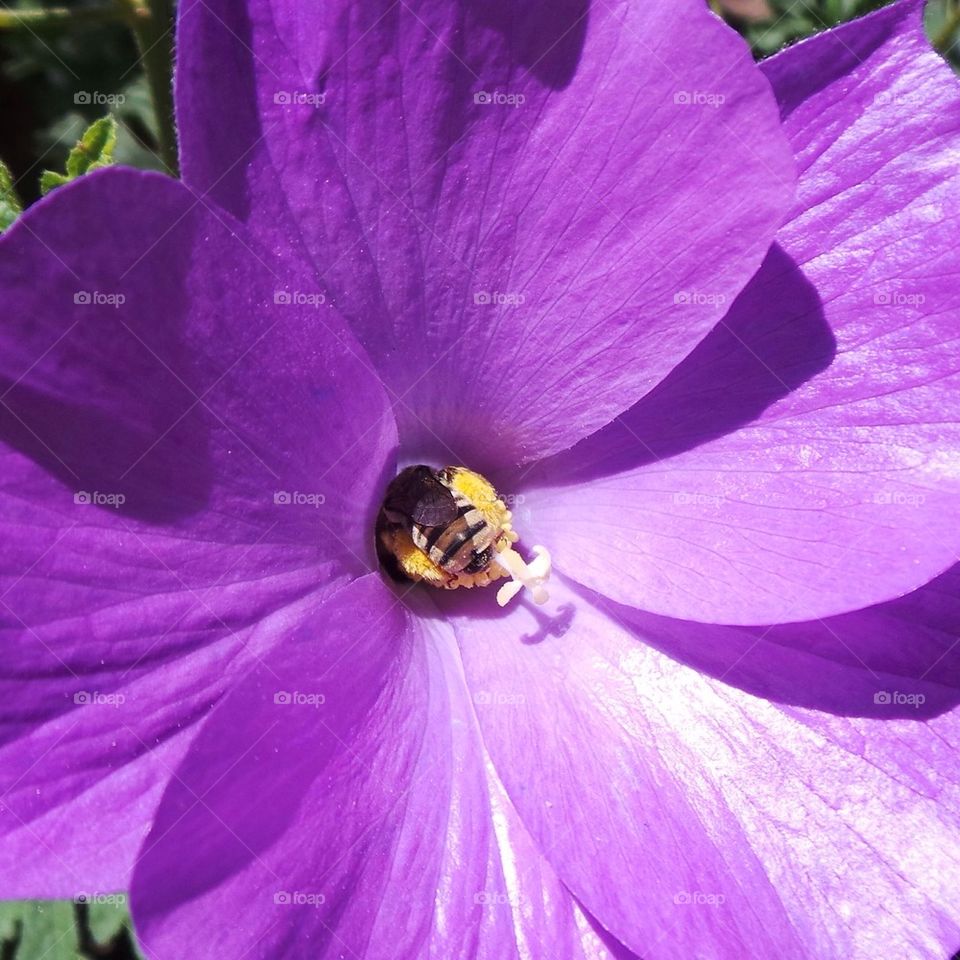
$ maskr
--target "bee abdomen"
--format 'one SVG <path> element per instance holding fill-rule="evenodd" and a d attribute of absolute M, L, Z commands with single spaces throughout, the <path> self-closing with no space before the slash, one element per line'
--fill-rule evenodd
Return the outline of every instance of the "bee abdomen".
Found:
<path fill-rule="evenodd" d="M 451 573 L 458 573 L 474 563 L 477 557 L 487 549 L 492 541 L 492 533 L 481 512 L 468 506 L 454 522 L 445 527 L 415 528 L 412 534 L 415 543 L 422 550 L 441 568 Z"/>
<path fill-rule="evenodd" d="M 472 559 L 465 568 L 464 572 L 470 574 L 476 574 L 486 569 L 490 564 L 494 555 L 493 546 L 489 546 L 481 551 L 474 554 Z"/>

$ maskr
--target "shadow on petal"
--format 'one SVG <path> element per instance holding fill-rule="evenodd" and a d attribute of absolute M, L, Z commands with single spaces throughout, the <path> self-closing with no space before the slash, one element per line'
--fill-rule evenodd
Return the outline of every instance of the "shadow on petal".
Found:
<path fill-rule="evenodd" d="M 187 262 L 175 262 L 164 270 L 162 281 L 155 274 L 156 268 L 123 271 L 123 259 L 97 270 L 89 266 L 83 278 L 93 290 L 126 290 L 120 303 L 97 302 L 91 292 L 76 294 L 62 288 L 77 284 L 77 272 L 48 281 L 46 313 L 40 320 L 25 308 L 15 317 L 24 343 L 19 355 L 8 357 L 7 374 L 0 377 L 0 441 L 13 447 L 65 485 L 64 505 L 90 505 L 153 523 L 168 523 L 197 513 L 208 503 L 212 482 L 208 449 L 209 427 L 200 386 L 194 388 L 196 362 L 184 338 L 185 319 L 192 309 L 183 278 L 188 272 Z M 67 305 L 56 311 L 50 306 L 58 301 Z"/>
<path fill-rule="evenodd" d="M 204 130 L 204 136 L 191 136 L 192 130 L 185 131 L 189 146 L 181 149 L 185 180 L 194 189 L 213 198 L 243 223 L 249 218 L 252 207 L 251 185 L 248 181 L 250 156 L 266 136 L 257 109 L 257 93 L 250 65 L 256 43 L 247 4 L 224 4 L 215 10 L 206 3 L 182 4 L 180 16 L 190 31 L 189 42 L 207 51 L 204 61 L 195 66 L 201 75 L 190 87 L 197 109 L 202 109 L 215 119 L 215 126 Z M 229 76 L 233 94 L 227 98 L 217 95 L 218 76 Z"/>
<path fill-rule="evenodd" d="M 705 624 L 666 618 L 620 605 L 580 588 L 582 594 L 634 633 L 637 638 L 681 662 L 754 695 L 772 701 L 846 716 L 921 720 L 941 714 L 960 704 L 960 563 L 924 587 L 904 597 L 858 611 L 803 623 L 746 627 Z"/>
<path fill-rule="evenodd" d="M 613 960 L 643 960 L 639 956 L 631 951 L 603 926 L 599 919 L 592 914 L 583 903 L 578 900 L 578 905 L 590 926 Z"/>
<path fill-rule="evenodd" d="M 770 406 L 831 365 L 836 353 L 836 342 L 824 315 L 821 299 L 798 265 L 779 246 L 773 245 L 762 266 L 723 319 L 676 369 L 644 398 L 609 425 L 571 449 L 535 467 L 528 478 L 551 485 L 581 482 L 636 468 L 674 456 L 729 433 L 757 419 Z M 678 307 L 678 323 L 685 310 L 696 310 L 698 293 L 686 293 L 693 301 Z"/>
<path fill-rule="evenodd" d="M 182 417 L 182 410 L 190 408 L 192 401 L 185 397 L 179 414 L 168 400 L 180 392 L 172 390 L 167 399 L 117 395 L 115 414 L 91 405 L 66 401 L 0 378 L 0 394 L 4 395 L 0 411 L 0 440 L 24 454 L 65 486 L 64 503 L 114 510 L 120 514 L 156 524 L 169 523 L 197 513 L 207 504 L 211 487 L 211 467 L 206 445 L 207 431 L 197 408 Z"/>
<path fill-rule="evenodd" d="M 525 4 L 507 3 L 502 0 L 465 0 L 465 6 L 481 23 L 500 32 L 509 46 L 512 55 L 542 83 L 551 89 L 563 89 L 572 81 L 582 54 L 586 36 L 590 10 L 590 0 L 534 0 Z"/>

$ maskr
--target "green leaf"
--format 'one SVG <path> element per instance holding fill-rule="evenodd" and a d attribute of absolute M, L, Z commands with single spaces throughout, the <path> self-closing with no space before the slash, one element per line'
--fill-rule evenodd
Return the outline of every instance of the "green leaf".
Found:
<path fill-rule="evenodd" d="M 117 137 L 117 124 L 112 116 L 106 116 L 95 121 L 85 132 L 78 143 L 70 152 L 66 166 L 68 178 L 73 179 L 93 170 L 110 164 Z"/>
<path fill-rule="evenodd" d="M 123 926 L 129 923 L 129 915 L 127 907 L 127 897 L 122 893 L 94 899 L 89 908 L 89 928 L 96 941 L 105 944 L 111 941 L 120 931 Z"/>
<path fill-rule="evenodd" d="M 17 959 L 42 957 L 46 960 L 77 960 L 77 941 L 74 926 L 72 905 L 68 902 L 25 901 L 21 902 L 0 903 L 0 944 L 17 944 L 16 948 L 10 955 Z"/>
<path fill-rule="evenodd" d="M 4 162 L 0 160 L 0 232 L 8 228 L 22 211 L 22 205 L 15 191 L 13 179 L 11 172 Z"/>
<path fill-rule="evenodd" d="M 69 182 L 70 178 L 64 175 L 46 169 L 41 175 L 40 182 L 40 189 L 41 195 L 45 195 L 54 188 Z"/>
<path fill-rule="evenodd" d="M 0 956 L 23 960 L 76 960 L 83 956 L 101 956 L 108 960 L 141 956 L 133 943 L 126 894 L 107 895 L 95 893 L 78 895 L 81 906 L 75 901 L 0 901 Z"/>
<path fill-rule="evenodd" d="M 77 178 L 96 169 L 110 165 L 117 138 L 117 123 L 111 115 L 99 119 L 89 126 L 69 154 L 66 164 L 66 174 L 61 174 L 53 171 L 45 170 L 40 178 L 40 192 L 44 195 L 54 188 Z"/>

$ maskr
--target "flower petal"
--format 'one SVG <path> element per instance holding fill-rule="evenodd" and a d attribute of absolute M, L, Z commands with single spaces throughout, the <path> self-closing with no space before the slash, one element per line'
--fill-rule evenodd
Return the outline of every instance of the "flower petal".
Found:
<path fill-rule="evenodd" d="M 606 927 L 648 960 L 685 960 L 697 956 L 734 960 L 746 957 L 840 957 L 868 960 L 876 956 L 947 957 L 960 943 L 960 919 L 953 894 L 960 880 L 960 780 L 954 760 L 960 737 L 956 712 L 929 721 L 848 719 L 765 702 L 675 662 L 636 638 L 560 581 L 552 609 L 515 608 L 505 617 L 464 616 L 456 621 L 469 687 L 484 694 L 477 712 L 485 745 L 521 817 L 565 884 Z"/>
<path fill-rule="evenodd" d="M 960 704 L 960 565 L 956 565 L 941 576 L 908 595 L 869 608 L 809 622 L 750 627 L 723 626 L 670 619 L 604 600 L 598 605 L 646 641 L 687 664 L 764 699 L 845 715 L 878 718 L 936 716 Z"/>
<path fill-rule="evenodd" d="M 308 10 L 296 2 L 193 2 L 181 5 L 178 104 L 186 181 L 277 242 L 303 242 L 325 283 L 387 378 L 406 444 L 418 453 L 487 467 L 534 459 L 564 448 L 600 427 L 654 386 L 707 333 L 758 266 L 792 201 L 795 176 L 770 92 L 739 38 L 695 0 L 665 4 L 557 2 L 333 3 Z"/>
<path fill-rule="evenodd" d="M 195 741 L 165 795 L 133 881 L 133 914 L 147 955 L 163 957 L 189 948 L 210 956 L 305 957 L 580 957 L 606 956 L 598 936 L 537 854 L 496 780 L 491 781 L 451 634 L 439 621 L 416 621 L 374 574 L 345 587 L 225 697 Z"/>
<path fill-rule="evenodd" d="M 388 405 L 362 350 L 292 254 L 267 255 L 227 216 L 209 207 L 179 183 L 156 175 L 113 168 L 85 178 L 35 207 L 3 237 L 0 283 L 9 317 L 2 357 L 4 438 L 72 490 L 126 495 L 118 511 L 152 526 L 164 524 L 228 542 L 289 542 L 333 557 L 345 554 L 356 568 L 363 552 L 396 439 Z"/>
<path fill-rule="evenodd" d="M 904 595 L 956 562 L 960 479 L 959 356 L 954 316 L 960 304 L 955 275 L 959 270 L 960 179 L 954 159 L 960 144 L 960 92 L 956 78 L 923 37 L 918 4 L 903 3 L 805 42 L 768 62 L 801 171 L 799 204 L 760 271 L 720 326 L 664 384 L 611 427 L 540 471 L 535 483 L 566 485 L 526 495 L 536 538 L 550 548 L 560 569 L 619 602 L 667 615 L 712 622 L 760 624 L 828 616 Z"/>
<path fill-rule="evenodd" d="M 396 439 L 388 407 L 349 333 L 307 305 L 273 303 L 278 278 L 295 285 L 297 264 L 275 261 L 272 269 L 225 214 L 208 212 L 187 189 L 167 178 L 115 169 L 86 176 L 29 210 L 0 241 L 0 284 L 5 310 L 0 357 L 0 637 L 5 652 L 0 674 L 0 850 L 23 867 L 4 873 L 4 896 L 45 896 L 122 888 L 166 776 L 204 712 L 218 698 L 234 669 L 245 669 L 295 617 L 295 603 L 345 570 L 362 566 L 364 517 Z M 325 501 L 283 503 L 319 491 Z"/>

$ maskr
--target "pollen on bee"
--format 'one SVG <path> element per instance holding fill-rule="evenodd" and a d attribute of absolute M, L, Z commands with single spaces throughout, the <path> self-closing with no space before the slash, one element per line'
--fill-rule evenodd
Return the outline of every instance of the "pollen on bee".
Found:
<path fill-rule="evenodd" d="M 550 554 L 542 546 L 533 547 L 534 558 L 528 565 L 514 547 L 520 538 L 512 526 L 512 514 L 492 484 L 479 474 L 459 465 L 436 470 L 422 464 L 404 469 L 389 485 L 377 519 L 376 546 L 382 567 L 396 579 L 417 582 L 443 589 L 483 587 L 509 576 L 510 582 L 501 585 L 496 598 L 502 607 L 525 588 L 538 605 L 548 600 L 546 586 L 551 570 Z"/>

